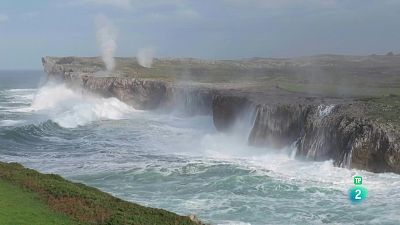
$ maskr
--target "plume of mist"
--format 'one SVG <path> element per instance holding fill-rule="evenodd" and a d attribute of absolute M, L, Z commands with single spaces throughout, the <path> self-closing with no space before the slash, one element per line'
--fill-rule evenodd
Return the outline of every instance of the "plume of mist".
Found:
<path fill-rule="evenodd" d="M 138 51 L 137 56 L 138 63 L 142 66 L 147 68 L 151 68 L 153 63 L 153 59 L 154 57 L 155 51 L 153 47 L 146 47 L 148 48 L 143 48 Z"/>
<path fill-rule="evenodd" d="M 114 70 L 115 64 L 114 56 L 117 46 L 116 40 L 117 36 L 117 30 L 112 22 L 104 15 L 100 14 L 95 17 L 96 31 L 96 36 L 97 40 L 102 56 L 103 61 L 105 64 L 108 71 Z"/>

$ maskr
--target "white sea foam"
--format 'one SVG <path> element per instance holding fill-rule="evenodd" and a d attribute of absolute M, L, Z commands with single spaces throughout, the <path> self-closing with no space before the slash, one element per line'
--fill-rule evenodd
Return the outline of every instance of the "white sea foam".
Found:
<path fill-rule="evenodd" d="M 25 113 L 35 111 L 30 107 L 6 107 L 6 109 L 2 111 L 13 113 Z"/>
<path fill-rule="evenodd" d="M 295 146 L 291 146 L 282 149 L 258 148 L 247 145 L 247 135 L 231 134 L 213 133 L 215 134 L 205 134 L 202 138 L 198 149 L 194 149 L 197 153 L 201 152 L 206 159 L 217 160 L 235 164 L 255 171 L 261 175 L 266 175 L 298 184 L 305 183 L 311 184 L 318 183 L 320 186 L 346 192 L 349 184 L 351 184 L 353 175 L 361 174 L 366 177 L 374 177 L 374 173 L 335 167 L 332 160 L 321 162 L 296 160 L 293 156 L 295 150 Z"/>
<path fill-rule="evenodd" d="M 5 90 L 1 91 L 1 93 L 4 97 L 8 99 L 7 103 L 27 103 L 31 102 L 34 96 L 35 89 L 7 89 L 9 90 Z"/>
<path fill-rule="evenodd" d="M 96 96 L 84 94 L 82 91 L 69 89 L 65 84 L 48 84 L 39 90 L 34 99 L 30 108 L 33 111 L 38 111 L 48 113 L 53 121 L 66 128 L 73 128 L 79 126 L 85 125 L 91 122 L 99 120 L 117 120 L 127 118 L 128 114 L 134 112 L 136 110 L 115 98 L 104 98 Z"/>
<path fill-rule="evenodd" d="M 324 117 L 330 114 L 332 110 L 335 106 L 336 105 L 319 105 L 318 108 L 319 111 L 319 115 L 320 117 Z"/>
<path fill-rule="evenodd" d="M 3 100 L 1 103 L 0 108 L 2 112 L 16 113 L 23 112 L 27 112 L 31 111 L 30 107 L 26 107 L 32 102 L 36 89 L 6 89 L 8 90 L 4 90 L 0 91 L 0 95 Z"/>
<path fill-rule="evenodd" d="M 212 117 L 199 117 L 179 118 L 149 112 L 136 114 L 122 126 L 118 125 L 110 132 L 102 127 L 89 128 L 94 135 L 87 137 L 93 147 L 78 148 L 79 154 L 66 153 L 56 148 L 45 156 L 30 154 L 27 161 L 42 171 L 62 174 L 87 183 L 129 200 L 155 207 L 164 208 L 183 214 L 195 213 L 201 218 L 217 224 L 275 224 L 287 222 L 298 224 L 306 223 L 317 224 L 321 221 L 332 221 L 332 215 L 338 218 L 348 217 L 351 215 L 366 216 L 375 212 L 384 204 L 398 207 L 399 190 L 399 176 L 392 174 L 375 174 L 367 172 L 334 167 L 332 161 L 318 162 L 295 160 L 291 158 L 290 149 L 281 149 L 255 148 L 247 145 L 247 131 L 230 134 L 223 134 L 216 132 L 212 124 Z M 104 107 L 98 103 L 110 100 L 74 92 L 65 87 L 48 86 L 51 91 L 45 95 L 59 99 L 58 101 L 50 99 L 46 102 L 39 102 L 39 93 L 33 105 L 44 111 L 60 111 L 68 114 L 73 118 L 83 118 L 97 107 Z M 368 200 L 361 206 L 353 207 L 347 199 L 347 193 L 354 175 L 362 175 L 369 192 Z M 376 224 L 390 217 L 393 221 L 398 220 L 396 208 L 391 211 L 387 208 L 376 216 Z M 22 161 L 16 156 L 8 156 L 8 161 Z M 81 143 L 64 142 L 76 146 Z M 283 218 L 286 208 L 288 217 Z M 56 92 L 65 94 L 56 96 Z M 87 101 L 90 107 L 85 108 Z M 387 193 L 394 197 L 387 197 Z"/>
<path fill-rule="evenodd" d="M 23 120 L 1 120 L 0 122 L 0 126 L 14 126 L 20 124 L 24 122 Z"/>
<path fill-rule="evenodd" d="M 248 223 L 236 221 L 225 221 L 227 222 L 218 223 L 218 225 L 251 225 L 251 223 Z"/>
<path fill-rule="evenodd" d="M 117 100 L 85 95 L 78 91 L 72 91 L 65 86 L 52 84 L 39 89 L 30 108 L 25 104 L 7 104 L 15 100 L 13 96 L 19 96 L 31 93 L 20 91 L 8 91 L 3 106 L 9 109 L 34 112 L 13 115 L 0 123 L 15 123 L 19 120 L 30 123 L 36 119 L 51 119 L 66 127 L 72 127 L 98 120 L 126 118 L 129 114 L 129 120 L 110 123 L 106 122 L 98 126 L 82 127 L 78 130 L 67 130 L 46 135 L 42 140 L 48 143 L 43 147 L 44 142 L 12 145 L 13 141 L 4 142 L 1 160 L 18 162 L 47 173 L 57 173 L 71 179 L 96 187 L 125 199 L 154 207 L 167 209 L 183 215 L 196 214 L 200 219 L 217 224 L 294 224 L 367 224 L 397 224 L 400 219 L 398 215 L 400 192 L 400 176 L 392 173 L 376 174 L 364 171 L 334 167 L 332 161 L 319 162 L 294 160 L 294 149 L 281 149 L 255 148 L 247 145 L 249 129 L 237 128 L 237 132 L 223 134 L 216 131 L 211 116 L 197 117 L 179 117 L 151 112 L 139 113 Z M 353 184 L 353 175 L 362 175 L 363 184 L 369 191 L 367 200 L 360 205 L 352 205 L 347 199 L 347 191 Z M 321 106 L 321 116 L 329 114 L 330 109 Z M 9 138 L 5 135 L 9 127 L 2 127 L 2 138 Z"/>
<path fill-rule="evenodd" d="M 27 92 L 29 93 L 34 91 L 37 89 L 6 89 L 8 90 L 4 90 L 3 92 L 14 93 L 27 93 Z"/>

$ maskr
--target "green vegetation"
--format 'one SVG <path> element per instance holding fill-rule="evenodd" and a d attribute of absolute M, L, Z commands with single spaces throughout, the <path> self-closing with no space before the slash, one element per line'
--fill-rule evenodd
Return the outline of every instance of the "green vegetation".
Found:
<path fill-rule="evenodd" d="M 104 72 L 104 65 L 100 58 L 88 58 L 76 57 L 58 58 L 50 57 L 49 59 L 66 72 L 84 73 L 89 76 L 118 76 L 160 80 L 171 82 L 189 82 L 193 85 L 204 84 L 210 87 L 229 89 L 236 89 L 242 91 L 275 95 L 281 98 L 297 96 L 307 98 L 312 97 L 333 98 L 342 99 L 365 106 L 363 111 L 356 110 L 358 115 L 366 115 L 375 121 L 400 127 L 400 76 L 400 55 L 381 55 L 359 56 L 329 55 L 316 56 L 287 59 L 258 58 L 239 60 L 217 60 L 181 59 L 155 59 L 152 68 L 147 68 L 140 66 L 135 58 L 116 58 L 116 67 L 114 72 Z"/>
<path fill-rule="evenodd" d="M 25 168 L 19 164 L 15 163 L 4 163 L 0 162 L 0 196 L 10 196 L 4 200 L 1 198 L 0 205 L 5 204 L 11 206 L 6 210 L 1 209 L 0 219 L 15 213 L 15 217 L 21 218 L 21 223 L 17 223 L 15 219 L 12 224 L 24 225 L 24 219 L 28 219 L 39 214 L 42 216 L 37 217 L 38 224 L 71 224 L 70 221 L 74 224 L 94 224 L 121 225 L 125 224 L 140 225 L 156 225 L 160 224 L 171 225 L 194 225 L 199 223 L 193 222 L 189 217 L 177 215 L 168 211 L 141 206 L 133 203 L 127 202 L 95 189 L 82 184 L 70 182 L 57 175 L 49 174 L 42 174 L 33 170 Z M 21 194 L 19 197 L 13 197 L 14 191 Z M 34 225 L 37 223 L 29 222 L 28 225 Z M 52 215 L 50 209 L 54 212 Z M 14 185 L 16 188 L 12 190 Z"/>
<path fill-rule="evenodd" d="M 396 95 L 388 95 L 390 96 L 378 97 L 371 97 L 361 98 L 360 100 L 366 104 L 366 115 L 370 118 L 378 122 L 382 123 L 391 124 L 395 128 L 400 128 L 400 96 Z"/>
<path fill-rule="evenodd" d="M 10 184 L 4 181 L 0 180 L 0 224 L 5 225 L 71 225 L 76 223 L 66 216 L 56 213 L 49 208 L 44 202 L 40 201 L 39 197 L 34 193 L 32 193 Z"/>
<path fill-rule="evenodd" d="M 277 85 L 283 89 L 290 92 L 306 93 L 311 94 L 321 95 L 336 96 L 340 97 L 344 96 L 357 97 L 370 96 L 379 97 L 400 94 L 400 86 L 397 88 L 373 86 L 369 87 L 364 86 L 360 86 L 340 85 L 336 84 L 314 83 L 306 84 L 296 83 L 282 82 Z"/>
<path fill-rule="evenodd" d="M 364 97 L 368 96 L 379 97 L 387 95 L 400 95 L 400 56 L 352 56 L 330 55 L 317 56 L 288 59 L 258 58 L 239 60 L 204 60 L 188 58 L 182 59 L 155 59 L 152 68 L 146 68 L 139 65 L 136 58 L 126 58 L 116 57 L 116 69 L 111 72 L 105 72 L 104 64 L 100 57 L 49 57 L 48 60 L 54 61 L 57 66 L 62 66 L 64 72 L 85 73 L 89 75 L 114 77 L 119 76 L 161 80 L 171 82 L 188 82 L 201 84 L 220 85 L 231 88 L 238 88 L 262 91 L 267 91 L 278 88 L 282 91 L 303 94 L 319 95 L 333 97 Z"/>

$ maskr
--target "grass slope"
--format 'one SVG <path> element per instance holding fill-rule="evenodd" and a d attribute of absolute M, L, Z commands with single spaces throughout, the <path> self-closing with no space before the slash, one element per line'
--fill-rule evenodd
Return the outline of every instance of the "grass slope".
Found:
<path fill-rule="evenodd" d="M 20 207 L 33 210 L 34 213 L 39 213 L 40 208 L 44 204 L 54 212 L 65 215 L 72 219 L 77 224 L 103 224 L 111 225 L 115 224 L 148 225 L 190 225 L 201 224 L 192 221 L 189 217 L 181 216 L 165 210 L 151 208 L 128 202 L 122 200 L 100 191 L 82 184 L 70 182 L 57 175 L 49 174 L 42 174 L 33 170 L 25 168 L 19 164 L 15 163 L 4 163 L 0 162 L 0 179 L 3 184 L 7 183 L 18 187 L 17 192 L 22 190 L 32 192 L 37 195 L 38 202 L 35 202 L 31 195 L 26 195 L 28 202 L 24 203 L 25 196 L 21 197 L 20 204 L 8 209 L 9 213 L 17 212 Z M 5 185 L 5 191 L 11 191 L 9 186 Z M 54 214 L 55 218 L 63 219 Z M 42 214 L 42 217 L 46 217 L 46 214 Z M 2 195 L 7 195 L 7 193 L 2 193 Z M 61 219 L 59 224 L 63 224 Z M 47 223 L 38 223 L 42 225 Z"/>
<path fill-rule="evenodd" d="M 39 200 L 39 197 L 34 193 L 32 193 L 10 184 L 4 181 L 0 180 L 0 225 L 5 225 L 71 225 L 76 223 L 66 216 L 56 213 L 49 208 L 46 204 Z"/>

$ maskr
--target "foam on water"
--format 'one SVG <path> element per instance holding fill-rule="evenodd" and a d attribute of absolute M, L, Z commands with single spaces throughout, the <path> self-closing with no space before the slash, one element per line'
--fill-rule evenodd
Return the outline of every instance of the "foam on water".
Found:
<path fill-rule="evenodd" d="M 52 84 L 40 88 L 35 96 L 31 96 L 32 104 L 21 101 L 17 104 L 12 102 L 24 95 L 28 97 L 37 91 L 6 90 L 0 93 L 1 122 L 8 121 L 9 125 L 0 127 L 0 159 L 6 161 L 16 161 L 43 172 L 60 174 L 72 180 L 82 182 L 101 189 L 126 200 L 137 202 L 149 206 L 162 208 L 182 214 L 196 214 L 203 220 L 216 224 L 250 224 L 254 225 L 271 224 L 393 224 L 400 220 L 398 213 L 400 193 L 400 176 L 392 173 L 376 174 L 370 172 L 334 167 L 332 161 L 318 162 L 294 160 L 295 149 L 293 145 L 283 149 L 256 148 L 247 145 L 248 123 L 240 124 L 230 133 L 220 133 L 215 130 L 211 116 L 182 117 L 171 115 L 137 111 L 114 98 L 103 98 L 84 94 L 80 91 L 74 91 L 61 84 Z M 347 190 L 352 184 L 353 175 L 362 175 L 364 184 L 369 191 L 368 199 L 361 205 L 352 205 L 347 198 Z M 321 113 L 325 115 L 332 109 L 321 108 Z M 19 110 L 19 113 L 7 113 L 3 110 Z"/>
<path fill-rule="evenodd" d="M 0 122 L 0 126 L 14 126 L 22 123 L 25 121 L 19 120 L 1 120 Z"/>
<path fill-rule="evenodd" d="M 325 116 L 329 115 L 335 106 L 336 105 L 319 105 L 318 108 L 319 112 L 319 116 L 321 117 L 325 117 Z"/>
<path fill-rule="evenodd" d="M 0 93 L 0 111 L 12 113 L 14 112 L 18 113 L 19 112 L 28 112 L 27 105 L 28 107 L 31 103 L 34 96 L 35 89 L 9 89 L 5 90 L 1 90 Z"/>
<path fill-rule="evenodd" d="M 39 111 L 48 113 L 53 121 L 66 128 L 73 128 L 79 126 L 85 125 L 91 122 L 101 120 L 117 120 L 126 118 L 131 113 L 136 112 L 136 110 L 115 98 L 104 98 L 92 95 L 85 95 L 81 92 L 67 88 L 65 84 L 52 84 L 50 83 L 40 89 L 35 96 L 31 105 L 28 109 L 32 111 Z"/>

